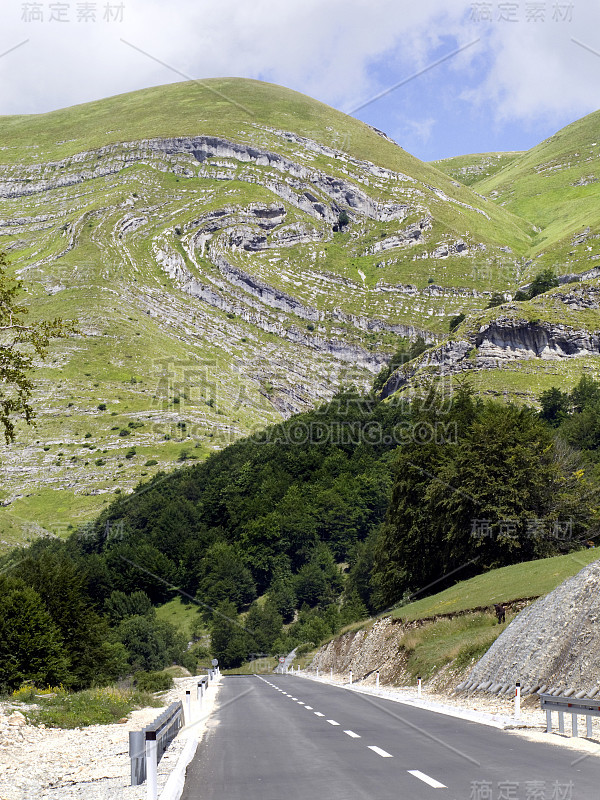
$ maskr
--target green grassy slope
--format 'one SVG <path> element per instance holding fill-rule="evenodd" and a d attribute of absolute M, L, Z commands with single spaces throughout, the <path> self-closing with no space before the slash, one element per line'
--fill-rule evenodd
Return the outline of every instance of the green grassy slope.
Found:
<path fill-rule="evenodd" d="M 117 492 L 179 465 L 182 454 L 198 458 L 255 429 L 330 396 L 341 385 L 369 386 L 382 358 L 396 349 L 399 335 L 388 326 L 409 325 L 440 335 L 460 308 L 479 309 L 483 299 L 470 290 L 507 289 L 519 278 L 519 257 L 530 247 L 532 227 L 412 156 L 363 123 L 296 92 L 256 81 L 221 79 L 157 87 L 42 115 L 0 118 L 0 247 L 8 252 L 12 270 L 25 281 L 32 315 L 78 319 L 81 335 L 56 345 L 37 375 L 38 427 L 19 430 L 18 443 L 2 452 L 0 545 L 45 532 L 59 536 L 94 515 Z M 273 167 L 262 158 L 209 157 L 200 163 L 191 153 L 147 150 L 149 138 L 215 136 L 281 156 L 294 166 Z M 351 225 L 334 235 L 331 222 L 309 214 L 301 203 L 307 190 L 328 209 L 333 203 L 317 180 L 345 181 L 386 212 L 370 217 L 350 202 Z M 284 309 L 223 273 L 217 262 L 221 254 L 236 268 L 300 303 L 308 312 Z M 263 250 L 231 244 L 245 230 L 268 239 Z M 282 221 L 260 228 L 254 215 L 256 209 L 281 209 Z M 424 234 L 418 242 L 394 239 L 425 220 Z M 193 280 L 212 296 L 210 302 L 191 295 L 184 282 Z M 508 268 L 496 277 L 495 264 L 509 249 Z M 380 360 L 366 366 L 351 348 Z M 219 215 L 216 229 L 201 221 L 210 213 Z M 451 247 L 462 240 L 466 249 L 454 252 Z M 445 288 L 429 293 L 431 282 Z"/>
<path fill-rule="evenodd" d="M 489 571 L 468 580 L 459 582 L 442 592 L 396 608 L 391 615 L 395 617 L 400 617 L 404 620 L 412 620 L 485 607 L 497 603 L 508 602 L 520 599 L 540 597 L 550 592 L 566 579 L 576 574 L 585 566 L 600 557 L 600 550 L 594 549 L 577 551 L 566 555 L 517 564 Z"/>
<path fill-rule="evenodd" d="M 430 162 L 435 167 L 453 179 L 467 186 L 471 186 L 489 178 L 504 169 L 522 154 L 522 150 L 512 152 L 496 152 L 472 154 L 447 158 Z"/>
<path fill-rule="evenodd" d="M 238 142 L 252 140 L 265 146 L 274 145 L 281 152 L 281 140 L 270 135 L 269 128 L 292 132 L 312 139 L 349 155 L 407 175 L 426 184 L 433 184 L 451 197 L 485 211 L 490 218 L 463 208 L 452 208 L 446 215 L 440 203 L 441 217 L 451 230 L 463 215 L 473 227 L 473 233 L 501 243 L 524 247 L 530 238 L 530 226 L 462 187 L 454 185 L 443 172 L 413 156 L 360 121 L 309 97 L 277 85 L 252 80 L 232 78 L 187 82 L 151 88 L 40 115 L 0 116 L 1 136 L 0 164 L 21 164 L 25 158 L 32 164 L 68 158 L 78 153 L 114 144 L 156 137 L 216 135 Z"/>
<path fill-rule="evenodd" d="M 600 112 L 594 112 L 559 131 L 554 135 L 517 158 L 498 172 L 474 184 L 474 188 L 521 217 L 535 224 L 539 229 L 531 255 L 543 253 L 541 263 L 559 263 L 565 272 L 577 265 L 577 271 L 595 266 L 600 250 L 594 239 L 600 227 Z M 591 235 L 586 242 L 577 242 L 575 238 L 589 227 Z"/>

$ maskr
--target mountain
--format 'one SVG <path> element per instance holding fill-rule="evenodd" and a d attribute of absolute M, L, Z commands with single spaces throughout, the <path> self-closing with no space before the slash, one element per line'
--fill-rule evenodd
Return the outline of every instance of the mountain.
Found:
<path fill-rule="evenodd" d="M 19 430 L 18 442 L 4 451 L 0 534 L 4 543 L 46 532 L 62 535 L 93 516 L 119 492 L 128 492 L 141 480 L 205 455 L 259 428 L 310 408 L 351 384 L 365 391 L 402 342 L 422 336 L 431 347 L 416 366 L 444 364 L 441 354 L 461 341 L 466 365 L 474 366 L 470 339 L 494 291 L 512 295 L 555 257 L 570 235 L 592 237 L 591 199 L 560 242 L 548 217 L 546 240 L 531 184 L 538 178 L 529 154 L 481 154 L 429 165 L 416 159 L 380 131 L 299 93 L 266 83 L 236 79 L 214 79 L 152 88 L 42 115 L 2 117 L 0 132 L 0 243 L 26 287 L 31 314 L 78 319 L 80 334 L 53 346 L 51 357 L 37 370 L 38 427 Z M 523 372 L 478 363 L 472 377 L 490 391 L 522 391 Z M 578 273 L 591 265 L 588 245 L 575 247 L 568 269 Z M 547 310 L 554 324 L 568 318 L 571 299 Z M 461 311 L 467 318 L 448 342 L 448 322 Z M 490 314 L 502 320 L 511 310 L 502 305 Z M 593 121 L 580 134 L 592 137 Z M 585 358 L 572 369 L 575 381 Z"/>
<path fill-rule="evenodd" d="M 498 152 L 474 154 L 452 157 L 431 162 L 435 167 L 457 181 L 467 186 L 471 186 L 498 173 L 520 156 L 522 152 L 517 151 L 513 152 Z"/>

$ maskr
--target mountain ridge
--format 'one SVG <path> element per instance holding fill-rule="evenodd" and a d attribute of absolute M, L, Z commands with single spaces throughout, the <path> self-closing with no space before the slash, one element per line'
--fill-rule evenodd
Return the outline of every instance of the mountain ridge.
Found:
<path fill-rule="evenodd" d="M 56 345 L 51 359 L 38 369 L 39 428 L 20 431 L 20 443 L 4 453 L 5 483 L 0 531 L 29 530 L 32 520 L 43 531 L 60 534 L 94 515 L 117 490 L 130 491 L 139 480 L 206 454 L 261 427 L 311 407 L 352 383 L 364 392 L 405 339 L 423 338 L 432 346 L 445 347 L 449 320 L 461 311 L 468 317 L 453 338 L 467 337 L 495 291 L 511 295 L 534 276 L 538 263 L 528 257 L 538 237 L 533 224 L 484 196 L 477 181 L 471 188 L 410 155 L 379 131 L 303 95 L 255 80 L 214 79 L 156 87 L 37 116 L 3 117 L 0 139 L 0 247 L 8 252 L 14 272 L 25 281 L 31 314 L 78 318 L 82 335 Z M 485 180 L 494 181 L 515 166 L 514 158 Z M 497 380 L 511 387 L 512 372 L 499 369 Z M 575 257 L 568 264 L 574 274 L 580 261 Z"/>

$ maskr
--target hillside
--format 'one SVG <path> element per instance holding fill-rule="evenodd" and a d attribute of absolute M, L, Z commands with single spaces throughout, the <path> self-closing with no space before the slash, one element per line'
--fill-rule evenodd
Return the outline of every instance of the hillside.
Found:
<path fill-rule="evenodd" d="M 201 457 L 246 433 L 311 406 L 343 385 L 367 386 L 403 336 L 433 339 L 445 331 L 446 319 L 466 304 L 475 308 L 491 283 L 485 276 L 503 248 L 523 253 L 529 245 L 531 227 L 421 162 L 363 123 L 287 89 L 252 81 L 214 80 L 155 88 L 43 115 L 3 118 L 0 145 L 0 246 L 8 252 L 14 271 L 25 281 L 32 313 L 78 319 L 81 335 L 54 348 L 52 359 L 38 371 L 38 428 L 20 432 L 19 443 L 3 453 L 2 529 L 5 542 L 45 531 L 61 535 L 100 509 L 109 495 L 188 457 Z M 339 232 L 332 231 L 342 210 L 349 219 Z"/>
<path fill-rule="evenodd" d="M 522 154 L 502 169 L 473 184 L 474 189 L 536 226 L 537 231 L 530 256 L 542 265 L 560 265 L 560 273 L 579 272 L 596 267 L 600 256 L 600 247 L 596 245 L 600 224 L 600 189 L 598 185 L 600 174 L 600 112 L 595 112 L 564 128 L 532 149 Z"/>
<path fill-rule="evenodd" d="M 600 663 L 600 641 L 597 634 L 597 621 L 600 610 L 598 600 L 598 583 L 600 579 L 600 563 L 594 561 L 542 599 L 523 611 L 476 665 L 469 676 L 469 686 L 473 689 L 479 687 L 494 692 L 507 685 L 512 688 L 518 680 L 522 681 L 525 693 L 536 690 L 580 692 L 587 696 L 598 693 L 598 670 Z"/>
<path fill-rule="evenodd" d="M 542 676 L 541 664 L 547 659 L 547 653 L 536 648 L 540 616 L 536 617 L 538 628 L 529 627 L 529 636 L 535 641 L 518 650 L 517 639 L 524 634 L 525 622 L 538 606 L 546 608 L 546 624 L 550 628 L 552 599 L 566 587 L 580 580 L 579 576 L 598 570 L 598 552 L 590 550 L 503 567 L 458 583 L 444 591 L 397 607 L 393 611 L 356 625 L 322 645 L 316 652 L 309 668 L 314 673 L 318 667 L 324 674 L 331 670 L 345 676 L 352 669 L 355 679 L 361 680 L 379 669 L 382 683 L 400 684 L 415 683 L 417 674 L 435 681 L 438 672 L 450 690 L 458 683 L 447 670 L 449 664 L 459 677 L 472 660 L 491 648 L 474 670 L 470 679 L 480 681 L 491 678 L 504 685 L 512 676 L 513 690 L 525 652 L 530 654 Z M 493 603 L 506 603 L 508 626 L 498 625 L 493 610 Z M 554 627 L 562 632 L 569 623 L 564 617 Z M 522 679 L 531 684 L 531 670 L 520 672 Z M 530 601 L 539 597 L 545 598 L 532 605 Z M 568 615 L 572 609 L 567 603 Z"/>
<path fill-rule="evenodd" d="M 77 319 L 81 334 L 53 346 L 51 358 L 37 370 L 38 428 L 20 430 L 17 443 L 4 451 L 0 545 L 47 533 L 63 536 L 106 506 L 115 492 L 129 492 L 139 481 L 206 455 L 251 432 L 312 407 L 352 384 L 363 392 L 401 344 L 421 337 L 437 349 L 416 366 L 461 372 L 466 365 L 482 390 L 520 395 L 524 374 L 540 369 L 542 385 L 548 372 L 544 357 L 500 346 L 498 358 L 465 359 L 473 350 L 470 336 L 494 292 L 512 296 L 544 264 L 577 273 L 590 266 L 589 245 L 577 247 L 568 265 L 557 259 L 558 250 L 540 251 L 552 239 L 534 228 L 543 222 L 526 205 L 511 204 L 493 188 L 483 197 L 486 181 L 504 186 L 532 154 L 478 154 L 426 165 L 377 130 L 308 97 L 272 84 L 236 79 L 213 79 L 148 89 L 42 115 L 3 117 L 0 138 L 0 243 L 26 287 L 31 314 Z M 583 328 L 591 335 L 591 347 L 557 355 L 556 373 L 575 384 L 585 365 L 597 366 L 595 307 L 592 303 Z M 551 321 L 578 332 L 584 315 L 557 303 Z M 468 318 L 448 343 L 448 322 L 460 311 Z M 594 115 L 580 137 L 593 136 Z M 581 207 L 582 221 L 594 203 Z"/>
<path fill-rule="evenodd" d="M 432 165 L 456 181 L 466 186 L 472 186 L 497 174 L 518 158 L 522 153 L 517 151 L 515 152 L 483 153 L 452 157 L 431 162 Z"/>

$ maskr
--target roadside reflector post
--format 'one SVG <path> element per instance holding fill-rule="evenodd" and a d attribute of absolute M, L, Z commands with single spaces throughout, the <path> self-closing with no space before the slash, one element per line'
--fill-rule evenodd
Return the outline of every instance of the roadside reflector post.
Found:
<path fill-rule="evenodd" d="M 191 724 L 191 690 L 186 690 L 185 705 L 185 712 L 186 720 L 187 724 Z"/>
<path fill-rule="evenodd" d="M 514 714 L 516 720 L 520 718 L 520 710 L 521 690 L 521 686 L 520 681 L 516 681 L 515 704 L 515 710 Z"/>
<path fill-rule="evenodd" d="M 380 676 L 378 669 L 376 672 L 376 688 L 379 688 L 379 684 Z"/>
<path fill-rule="evenodd" d="M 317 679 L 319 676 L 319 668 L 317 667 L 316 674 Z"/>
<path fill-rule="evenodd" d="M 350 674 L 349 681 L 350 685 L 352 685 L 353 679 L 353 675 L 352 670 L 350 670 Z"/>
<path fill-rule="evenodd" d="M 331 667 L 330 672 L 330 679 L 333 680 L 333 667 Z"/>
<path fill-rule="evenodd" d="M 145 743 L 146 757 L 147 800 L 157 800 L 157 744 L 155 731 L 146 731 L 146 739 Z"/>
<path fill-rule="evenodd" d="M 422 682 L 422 680 L 420 676 L 418 677 L 417 678 L 417 694 L 419 698 L 421 698 Z"/>

